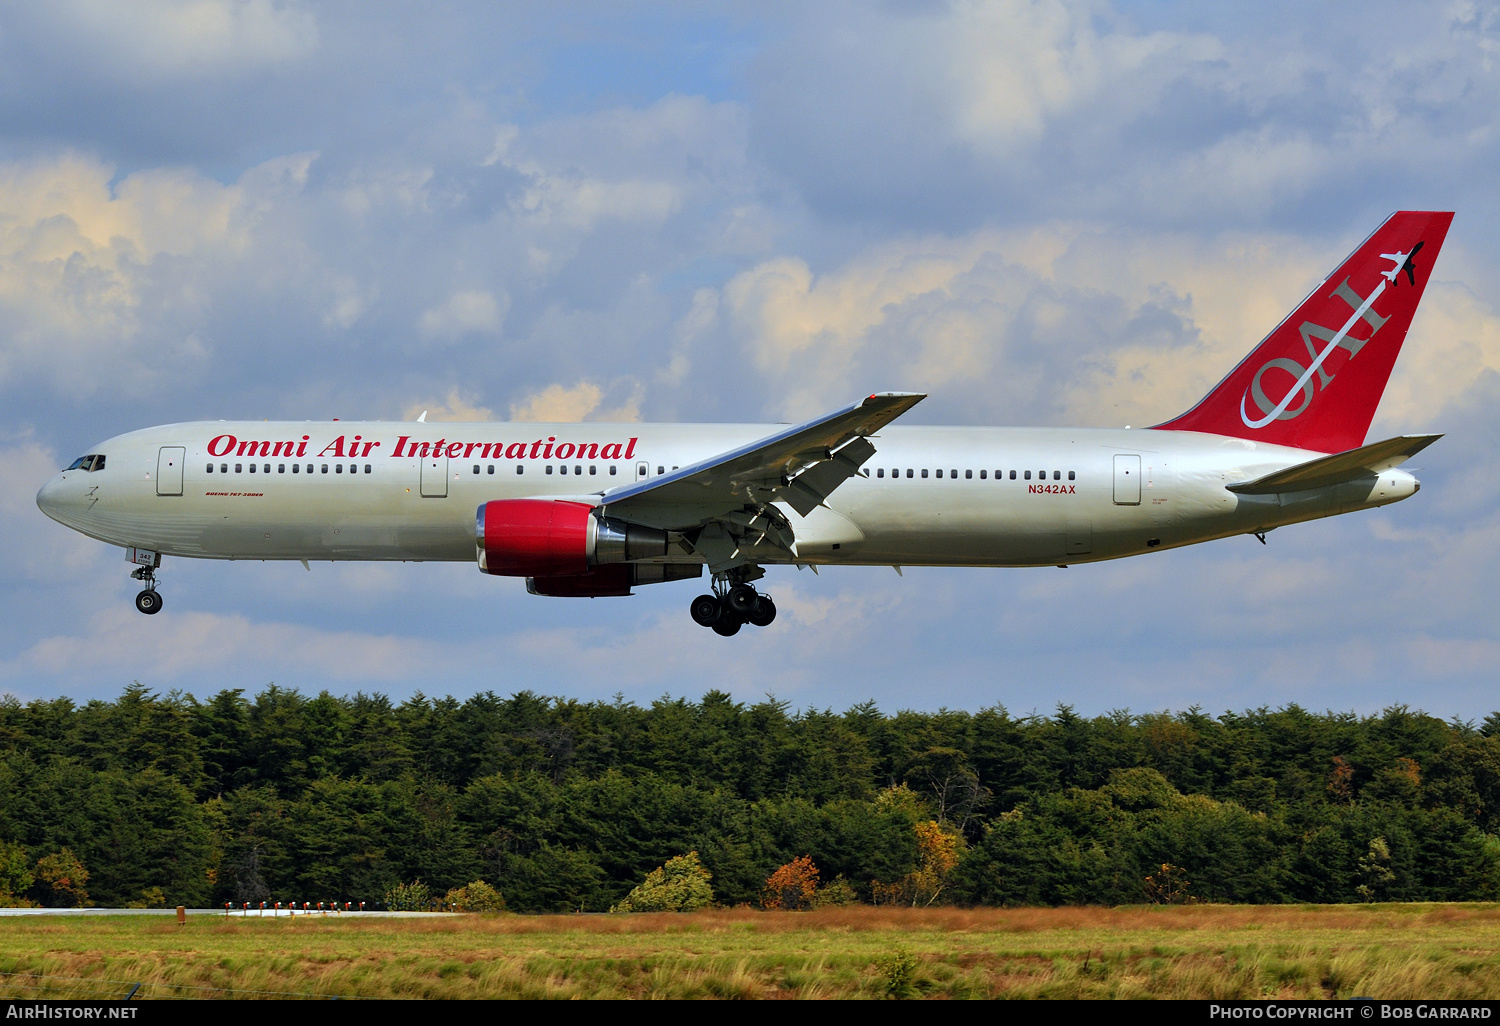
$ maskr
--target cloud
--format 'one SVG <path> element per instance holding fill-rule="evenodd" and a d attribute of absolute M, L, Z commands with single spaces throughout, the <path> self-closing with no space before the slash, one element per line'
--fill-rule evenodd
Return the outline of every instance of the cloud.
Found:
<path fill-rule="evenodd" d="M 1064 0 L 1002 0 L 997 2 L 885 5 L 836 3 L 782 10 L 750 68 L 752 153 L 796 188 L 816 213 L 835 222 L 882 223 L 916 231 L 968 229 L 984 223 L 1101 216 L 1179 226 L 1249 227 L 1268 218 L 1283 226 L 1310 219 L 1329 229 L 1376 193 L 1446 196 L 1474 191 L 1461 168 L 1500 145 L 1495 113 L 1500 87 L 1494 20 L 1482 5 L 1429 3 L 1387 8 L 1383 17 L 1352 22 L 1326 10 L 1275 19 L 1278 31 L 1226 10 L 1185 21 L 1174 8 Z"/>
<path fill-rule="evenodd" d="M 1480 297 L 1468 283 L 1440 278 L 1429 283 L 1390 382 L 1380 404 L 1376 429 L 1408 432 L 1419 426 L 1436 423 L 1445 405 L 1459 400 L 1487 378 L 1500 371 L 1500 319 L 1493 305 Z"/>
<path fill-rule="evenodd" d="M 1302 700 L 1346 706 L 1420 693 L 1445 710 L 1485 708 L 1497 586 L 1494 451 L 1500 444 L 1500 249 L 1484 230 L 1500 213 L 1493 168 L 1500 165 L 1500 33 L 1485 6 L 1379 3 L 1359 19 L 1313 5 L 1268 21 L 1228 6 L 1183 12 L 1167 4 L 961 2 L 771 6 L 737 18 L 563 12 L 547 5 L 389 9 L 285 3 L 11 5 L 0 16 L 0 474 L 29 483 L 0 505 L 0 526 L 19 554 L 18 585 L 0 599 L 7 675 L 39 693 L 175 674 L 174 681 L 296 679 L 305 687 L 411 686 L 432 670 L 455 688 L 542 687 L 624 665 L 636 697 L 703 688 L 703 665 L 721 666 L 747 698 L 766 688 L 751 666 L 796 664 L 795 684 L 818 701 L 1033 706 Z M 457 563 L 321 566 L 172 560 L 162 617 L 135 615 L 119 552 L 74 535 L 34 510 L 35 484 L 99 438 L 151 423 L 219 417 L 414 416 L 561 421 L 799 419 L 880 388 L 930 390 L 913 423 L 1141 425 L 1178 413 L 1205 392 L 1393 205 L 1455 207 L 1461 213 L 1381 409 L 1377 431 L 1450 430 L 1421 460 L 1422 493 L 1388 510 L 1118 564 L 1029 571 L 771 570 L 784 620 L 727 642 L 685 621 L 689 585 L 645 589 L 629 603 L 544 601 Z M 495 651 L 522 654 L 494 684 Z M 154 649 L 158 642 L 187 648 L 180 665 Z M 671 60 L 641 60 L 644 36 Z"/>
<path fill-rule="evenodd" d="M 589 420 L 607 422 L 633 422 L 639 420 L 643 391 L 639 386 L 627 381 L 618 383 L 610 392 L 619 404 L 602 408 L 607 396 L 605 389 L 591 382 L 583 381 L 571 387 L 552 384 L 510 407 L 511 420 L 526 422 L 563 423 Z"/>
<path fill-rule="evenodd" d="M 319 47 L 318 19 L 299 5 L 258 0 L 142 0 L 126 5 L 100 0 L 57 0 L 23 15 L 21 28 L 35 32 L 62 53 L 75 53 L 85 64 L 131 83 L 191 80 L 237 75 L 306 58 Z"/>
<path fill-rule="evenodd" d="M 306 179 L 310 155 L 280 157 L 247 171 L 235 185 L 224 185 L 190 169 L 148 168 L 125 175 L 112 185 L 115 168 L 79 153 L 0 164 L 0 323 L 8 342 L 0 351 L 0 386 L 39 379 L 84 396 L 105 385 L 129 391 L 142 389 L 205 355 L 197 330 L 212 300 L 203 281 L 241 260 L 251 248 L 266 207 L 299 190 Z"/>
<path fill-rule="evenodd" d="M 447 398 L 442 404 L 430 403 L 414 403 L 404 408 L 403 419 L 414 420 L 425 412 L 427 422 L 485 422 L 495 420 L 494 414 L 489 408 L 472 404 L 455 388 L 449 391 Z"/>
<path fill-rule="evenodd" d="M 151 640 L 146 658 L 133 660 L 131 672 L 144 679 L 174 681 L 230 666 L 239 667 L 239 674 L 275 674 L 275 667 L 291 666 L 342 681 L 402 681 L 443 657 L 440 645 L 420 639 L 349 631 L 331 631 L 295 624 L 256 622 L 247 616 L 185 611 L 144 621 L 135 610 L 117 606 L 98 611 L 79 635 L 60 634 L 39 639 L 0 671 L 14 677 L 28 669 L 70 678 L 118 670 L 120 651 L 139 650 L 143 635 Z"/>
<path fill-rule="evenodd" d="M 499 298 L 489 291 L 462 291 L 453 293 L 442 305 L 424 311 L 419 321 L 419 331 L 424 338 L 451 341 L 473 334 L 494 336 L 500 334 L 509 304 L 509 297 L 502 292 Z"/>
<path fill-rule="evenodd" d="M 865 389 L 932 390 L 948 416 L 968 422 L 1108 425 L 1154 423 L 1188 407 L 1274 327 L 1332 260 L 1323 247 L 1274 233 L 1229 232 L 1206 239 L 1056 221 L 1029 227 L 882 243 L 817 276 L 804 261 L 787 256 L 764 262 L 732 278 L 714 308 L 697 302 L 681 328 L 686 337 L 716 337 L 703 325 L 713 318 L 765 380 L 774 411 L 793 419 L 814 414 Z"/>

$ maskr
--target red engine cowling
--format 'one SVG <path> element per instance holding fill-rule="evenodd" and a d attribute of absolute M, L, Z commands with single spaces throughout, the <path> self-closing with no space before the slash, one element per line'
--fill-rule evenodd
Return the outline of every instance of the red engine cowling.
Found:
<path fill-rule="evenodd" d="M 589 527 L 592 507 L 588 504 L 560 500 L 517 499 L 491 501 L 480 506 L 477 512 L 476 537 L 479 566 L 483 572 L 496 575 L 534 577 L 581 575 L 588 571 Z"/>

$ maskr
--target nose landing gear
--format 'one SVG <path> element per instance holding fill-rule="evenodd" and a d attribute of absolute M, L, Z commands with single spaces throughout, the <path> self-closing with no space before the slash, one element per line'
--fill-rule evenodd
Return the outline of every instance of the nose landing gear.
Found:
<path fill-rule="evenodd" d="M 153 588 L 148 588 L 138 593 L 135 600 L 135 605 L 140 612 L 150 615 L 158 612 L 162 604 L 160 593 Z"/>
<path fill-rule="evenodd" d="M 143 590 L 138 593 L 135 599 L 136 608 L 143 614 L 153 615 L 161 610 L 162 604 L 162 598 L 156 587 L 156 580 L 153 566 L 142 565 L 132 572 L 131 577 L 143 582 L 144 586 Z"/>
<path fill-rule="evenodd" d="M 773 623 L 777 612 L 775 604 L 769 596 L 762 595 L 749 583 L 744 580 L 731 584 L 727 581 L 715 578 L 714 593 L 701 595 L 694 599 L 690 605 L 690 614 L 695 622 L 702 626 L 708 627 L 721 636 L 734 636 L 746 623 L 761 628 Z"/>

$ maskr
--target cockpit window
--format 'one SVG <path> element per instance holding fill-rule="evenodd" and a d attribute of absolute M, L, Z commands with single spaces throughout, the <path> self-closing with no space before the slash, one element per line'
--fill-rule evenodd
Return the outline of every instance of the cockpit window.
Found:
<path fill-rule="evenodd" d="M 87 472 L 92 471 L 103 470 L 105 463 L 105 454 L 89 454 L 75 460 L 66 470 L 80 469 Z"/>

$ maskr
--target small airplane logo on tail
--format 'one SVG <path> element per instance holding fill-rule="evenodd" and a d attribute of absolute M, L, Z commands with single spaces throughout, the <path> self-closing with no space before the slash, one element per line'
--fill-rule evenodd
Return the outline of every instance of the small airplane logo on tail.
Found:
<path fill-rule="evenodd" d="M 1425 244 L 1419 240 L 1410 252 L 1399 252 L 1379 255 L 1381 259 L 1393 261 L 1394 265 L 1392 269 L 1380 273 L 1393 285 L 1397 283 L 1397 279 L 1401 271 L 1405 270 L 1409 283 L 1414 286 L 1415 282 L 1414 275 L 1415 267 L 1412 260 Z"/>

